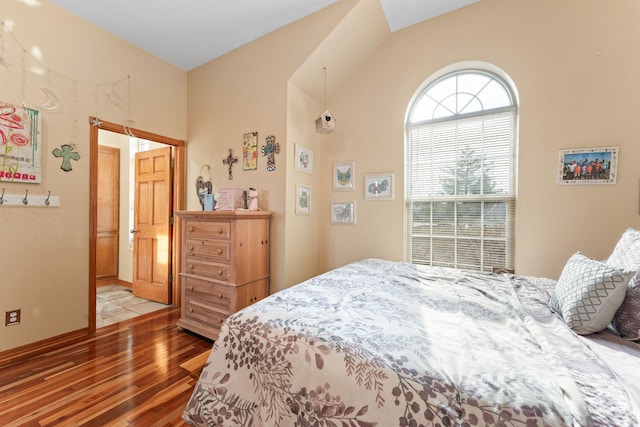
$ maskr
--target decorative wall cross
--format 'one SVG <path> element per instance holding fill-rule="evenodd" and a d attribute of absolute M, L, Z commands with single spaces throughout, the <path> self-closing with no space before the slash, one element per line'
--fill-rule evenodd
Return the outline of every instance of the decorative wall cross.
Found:
<path fill-rule="evenodd" d="M 231 180 L 233 179 L 232 172 L 232 167 L 234 163 L 238 161 L 238 158 L 233 156 L 232 153 L 232 149 L 229 149 L 228 152 L 229 153 L 227 157 L 221 161 L 228 166 L 228 179 Z"/>
<path fill-rule="evenodd" d="M 72 170 L 71 159 L 78 161 L 80 158 L 80 154 L 76 152 L 73 152 L 74 148 L 68 144 L 64 144 L 59 148 L 55 148 L 52 152 L 55 157 L 62 157 L 63 161 L 61 167 L 61 169 L 67 172 Z"/>
<path fill-rule="evenodd" d="M 267 156 L 267 171 L 273 171 L 276 169 L 275 160 L 275 154 L 279 153 L 280 149 L 279 143 L 276 143 L 275 140 L 276 139 L 274 135 L 269 135 L 266 139 L 266 145 L 262 146 L 261 151 L 262 156 Z"/>

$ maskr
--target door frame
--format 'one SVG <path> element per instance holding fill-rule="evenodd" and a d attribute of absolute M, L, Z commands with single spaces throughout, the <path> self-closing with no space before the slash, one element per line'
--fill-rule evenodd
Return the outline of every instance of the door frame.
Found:
<path fill-rule="evenodd" d="M 99 119 L 93 116 L 89 118 L 90 128 L 90 207 L 89 230 L 89 321 L 88 326 L 90 334 L 96 332 L 96 255 L 97 233 L 97 206 L 98 182 L 97 178 L 98 164 L 98 142 L 100 129 L 124 135 L 134 135 L 139 138 L 164 144 L 174 147 L 173 186 L 173 202 L 171 216 L 175 211 L 185 209 L 185 173 L 186 145 L 185 141 L 167 137 Z M 181 306 L 179 282 L 175 277 L 171 284 L 172 290 L 172 305 Z M 175 226 L 171 237 L 172 263 L 173 269 L 177 264 L 177 243 L 179 239 Z"/>

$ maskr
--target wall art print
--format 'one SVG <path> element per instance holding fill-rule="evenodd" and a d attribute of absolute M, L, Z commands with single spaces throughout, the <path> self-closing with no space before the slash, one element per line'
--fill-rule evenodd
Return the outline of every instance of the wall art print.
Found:
<path fill-rule="evenodd" d="M 343 191 L 354 190 L 355 186 L 355 180 L 354 182 L 355 172 L 355 162 L 346 162 L 334 163 L 333 168 L 333 191 Z"/>
<path fill-rule="evenodd" d="M 296 214 L 311 214 L 311 187 L 307 185 L 297 184 L 296 187 Z"/>
<path fill-rule="evenodd" d="M 42 178 L 41 173 L 41 141 L 42 119 L 39 111 L 32 109 L 0 102 L 0 182 L 40 183 Z"/>
<path fill-rule="evenodd" d="M 301 172 L 312 174 L 313 166 L 313 152 L 309 149 L 304 147 L 299 144 L 295 144 L 295 170 Z"/>
<path fill-rule="evenodd" d="M 364 178 L 364 198 L 367 200 L 392 200 L 394 197 L 394 173 L 381 173 L 379 174 L 367 174 Z"/>
<path fill-rule="evenodd" d="M 344 202 L 331 202 L 331 213 L 330 211 L 331 224 L 338 225 L 355 225 L 356 221 L 355 210 L 355 201 L 348 201 Z"/>
<path fill-rule="evenodd" d="M 592 184 L 615 184 L 617 175 L 618 151 L 618 147 L 603 147 L 599 148 L 587 148 L 560 150 L 558 158 L 558 167 L 557 184 L 575 184 L 579 185 Z"/>
<path fill-rule="evenodd" d="M 258 131 L 243 134 L 243 171 L 253 170 L 257 170 L 258 148 Z"/>

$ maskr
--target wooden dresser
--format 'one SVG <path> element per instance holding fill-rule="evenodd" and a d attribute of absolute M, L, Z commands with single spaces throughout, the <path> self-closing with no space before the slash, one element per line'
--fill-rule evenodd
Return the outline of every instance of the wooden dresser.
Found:
<path fill-rule="evenodd" d="M 178 269 L 182 291 L 181 314 L 178 326 L 214 340 L 218 337 L 221 325 L 229 315 L 269 295 L 269 231 L 270 211 L 240 211 L 181 211 L 175 212 L 180 222 L 181 253 Z"/>

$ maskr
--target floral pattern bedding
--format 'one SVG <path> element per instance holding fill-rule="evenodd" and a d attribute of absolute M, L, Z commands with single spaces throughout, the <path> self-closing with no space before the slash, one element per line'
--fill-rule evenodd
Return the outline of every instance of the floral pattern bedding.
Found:
<path fill-rule="evenodd" d="M 611 370 L 547 307 L 548 293 L 554 282 L 514 276 L 464 272 L 457 270 L 370 259 L 344 266 L 272 295 L 228 318 L 182 416 L 191 426 L 383 426 L 638 426 L 631 404 L 631 397 L 621 391 Z"/>

